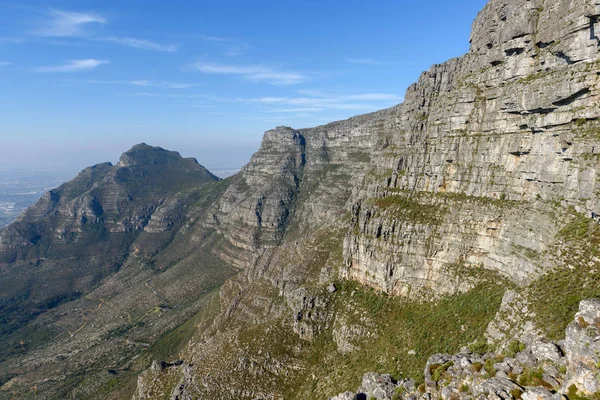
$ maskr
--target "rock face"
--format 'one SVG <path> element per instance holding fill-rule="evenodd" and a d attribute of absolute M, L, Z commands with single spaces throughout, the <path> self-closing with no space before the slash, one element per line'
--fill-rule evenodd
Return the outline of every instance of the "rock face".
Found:
<path fill-rule="evenodd" d="M 427 288 L 446 294 L 465 287 L 449 278 L 445 266 L 458 263 L 495 270 L 519 284 L 527 283 L 539 274 L 543 264 L 522 254 L 545 252 L 555 233 L 554 218 L 535 206 L 536 201 L 549 200 L 560 201 L 591 217 L 599 213 L 597 197 L 597 139 L 598 100 L 597 63 L 599 47 L 594 35 L 599 5 L 584 1 L 494 1 L 487 5 L 474 22 L 469 54 L 428 70 L 407 92 L 405 103 L 396 108 L 396 117 L 385 124 L 390 143 L 384 157 L 377 157 L 381 171 L 391 167 L 391 173 L 366 194 L 373 199 L 361 199 L 353 207 L 354 232 L 348 234 L 345 241 L 346 275 L 392 294 L 408 295 Z"/>
<path fill-rule="evenodd" d="M 600 375 L 598 370 L 600 365 L 600 345 L 597 340 L 600 336 L 600 300 L 594 299 L 581 302 L 579 310 L 575 317 L 575 321 L 568 326 L 564 347 L 567 355 L 567 369 L 566 386 L 574 385 L 580 390 L 587 394 L 592 394 L 600 392 Z"/>
<path fill-rule="evenodd" d="M 548 272 L 582 265 L 591 269 L 597 262 L 592 251 L 567 252 L 562 239 L 572 234 L 564 228 L 576 219 L 589 223 L 600 215 L 597 175 L 600 167 L 599 48 L 596 33 L 600 4 L 583 0 L 491 0 L 475 19 L 468 54 L 433 67 L 407 90 L 404 103 L 389 109 L 302 131 L 282 126 L 266 133 L 261 148 L 212 207 L 206 224 L 224 236 L 218 257 L 244 269 L 221 289 L 222 315 L 214 320 L 213 329 L 230 332 L 226 339 L 207 335 L 207 340 L 189 346 L 188 356 L 194 363 L 196 382 L 203 382 L 195 396 L 214 398 L 293 398 L 294 376 L 326 386 L 319 377 L 299 372 L 306 363 L 303 347 L 322 345 L 323 335 L 330 335 L 338 353 L 347 362 L 366 342 L 380 340 L 369 314 L 345 315 L 331 305 L 336 292 L 326 291 L 332 280 L 352 280 L 380 292 L 417 302 L 472 291 L 481 281 L 481 274 L 492 274 L 497 283 L 507 281 L 517 295 L 506 299 L 487 336 L 504 349 L 518 336 L 528 348 L 511 364 L 501 366 L 506 371 L 493 377 L 482 372 L 472 387 L 475 394 L 494 393 L 499 397 L 514 396 L 519 384 L 507 377 L 527 365 L 533 367 L 542 361 L 565 363 L 561 348 L 541 338 L 525 294 L 527 286 Z M 443 361 L 457 364 L 447 370 L 467 372 L 469 363 L 496 363 L 490 356 L 466 356 Z M 459 384 L 439 395 L 448 398 L 462 396 Z M 555 373 L 547 378 L 552 386 L 565 376 Z M 549 393 L 537 388 L 527 395 L 543 397 Z M 278 346 L 267 345 L 278 331 L 288 332 L 277 336 Z M 372 357 L 388 357 L 387 349 Z"/>
<path fill-rule="evenodd" d="M 17 303 L 26 298 L 38 308 L 44 308 L 46 302 L 59 303 L 65 298 L 77 297 L 99 283 L 101 279 L 117 270 L 131 250 L 152 255 L 160 250 L 160 245 L 172 239 L 174 229 L 181 220 L 186 205 L 197 199 L 197 196 L 177 193 L 219 180 L 193 159 L 184 159 L 177 153 L 140 143 L 124 154 L 116 166 L 107 163 L 86 168 L 73 180 L 49 192 L 12 224 L 0 232 L 0 264 L 8 266 L 1 272 L 2 289 L 0 301 L 20 313 Z M 29 270 L 27 279 L 23 280 L 23 270 Z M 13 329 L 2 327 L 4 333 Z"/>
<path fill-rule="evenodd" d="M 360 385 L 351 379 L 361 379 L 366 361 L 381 373 L 364 376 L 362 396 L 422 398 L 502 397 L 544 398 L 556 393 L 589 394 L 595 390 L 593 342 L 596 316 L 582 304 L 581 319 L 569 327 L 565 344 L 545 340 L 541 326 L 535 326 L 535 285 L 550 273 L 564 273 L 581 290 L 592 291 L 600 253 L 598 175 L 600 168 L 600 49 L 597 34 L 600 3 L 586 0 L 491 0 L 474 21 L 469 53 L 425 71 L 407 91 L 403 105 L 309 129 L 277 128 L 266 133 L 260 149 L 237 175 L 219 183 L 195 162 L 144 145 L 125 154 L 117 166 L 104 164 L 83 172 L 75 181 L 50 194 L 0 235 L 0 258 L 11 272 L 28 262 L 51 267 L 57 255 L 74 251 L 95 270 L 122 265 L 117 260 L 103 261 L 97 254 L 124 255 L 126 268 L 98 276 L 99 287 L 93 291 L 99 321 L 114 322 L 115 314 L 128 321 L 110 329 L 131 329 L 135 337 L 125 340 L 128 347 L 156 343 L 161 332 L 201 310 L 206 313 L 181 328 L 195 327 L 195 334 L 181 335 L 189 345 L 177 347 L 185 366 L 154 367 L 139 377 L 135 399 L 174 398 L 262 399 L 327 397 Z M 79 299 L 77 308 L 59 307 L 47 317 L 54 322 L 64 315 L 86 315 L 79 347 L 104 346 L 111 331 L 87 331 L 94 306 Z M 11 366 L 9 387 L 33 380 L 48 389 L 52 361 L 34 377 L 20 372 L 35 365 L 36 353 L 26 354 Z M 431 357 L 422 376 L 398 378 L 410 363 L 426 363 L 427 340 L 452 349 Z M 479 344 L 469 327 L 509 354 L 501 360 L 493 353 L 457 352 L 462 345 Z M 222 286 L 211 307 L 185 303 L 214 286 Z M 83 293 L 93 286 L 93 279 L 86 274 L 73 283 Z M 126 305 L 119 315 L 105 310 L 115 297 Z M 138 197 L 142 176 L 152 181 L 143 200 Z M 565 295 L 565 304 L 576 306 L 582 294 Z M 108 391 L 103 387 L 83 390 L 88 397 Z M 114 364 L 129 366 L 133 350 Z M 426 322 L 430 328 L 445 327 L 445 332 L 422 332 Z M 560 326 L 562 315 L 547 323 Z M 405 333 L 392 330 L 396 325 L 406 327 Z M 79 332 L 72 321 L 68 333 Z M 329 368 L 327 377 L 314 373 Z M 354 397 L 348 391 L 337 398 Z"/>
<path fill-rule="evenodd" d="M 226 317 L 214 323 L 220 329 L 240 329 L 247 324 L 265 327 L 280 321 L 303 340 L 314 341 L 330 329 L 341 354 L 352 354 L 355 341 L 370 337 L 366 315 L 360 323 L 348 323 L 328 313 L 326 286 L 333 279 L 352 280 L 394 296 L 424 300 L 469 291 L 479 283 L 478 273 L 487 272 L 513 283 L 518 292 L 547 272 L 570 264 L 560 246 L 565 226 L 577 215 L 592 221 L 600 214 L 597 176 L 600 144 L 599 125 L 599 48 L 595 33 L 600 4 L 584 1 L 561 1 L 491 0 L 473 23 L 470 51 L 462 57 L 431 67 L 407 91 L 404 103 L 389 109 L 310 129 L 278 128 L 265 134 L 264 144 L 216 203 L 208 224 L 224 236 L 220 257 L 244 269 L 220 291 Z M 218 348 L 229 355 L 197 369 L 198 380 L 212 377 L 198 395 L 227 398 L 282 396 L 275 381 L 295 373 L 284 365 L 299 347 L 290 346 L 283 357 L 262 357 L 214 338 L 209 346 L 197 345 L 189 350 L 191 359 L 204 359 Z M 504 320 L 506 324 L 489 329 L 505 344 L 511 342 L 511 323 L 528 322 Z M 224 373 L 238 368 L 241 360 L 254 366 L 243 383 Z M 531 349 L 539 356 L 556 357 L 549 347 L 539 346 Z M 510 391 L 515 387 L 499 378 L 489 383 Z M 594 263 L 592 256 L 581 253 L 585 265 Z M 535 333 L 534 327 L 523 325 L 520 332 Z M 514 310 L 526 308 L 526 301 L 512 306 Z M 220 371 L 221 382 L 214 384 L 215 371 Z"/>
<path fill-rule="evenodd" d="M 369 373 L 364 375 L 362 384 L 357 393 L 345 392 L 329 400 L 344 399 L 375 398 L 382 400 L 427 398 L 432 399 L 469 399 L 473 398 L 504 399 L 520 398 L 525 399 L 561 399 L 563 394 L 569 398 L 591 396 L 598 393 L 599 385 L 598 346 L 592 342 L 598 336 L 592 332 L 586 332 L 588 321 L 597 321 L 600 314 L 600 299 L 582 301 L 574 322 L 570 324 L 566 332 L 563 355 L 558 344 L 546 342 L 534 342 L 523 350 L 510 356 L 503 354 L 478 354 L 467 352 L 454 355 L 441 354 L 430 356 L 424 372 L 425 384 L 415 390 L 414 383 L 408 380 L 395 381 L 388 375 Z"/>

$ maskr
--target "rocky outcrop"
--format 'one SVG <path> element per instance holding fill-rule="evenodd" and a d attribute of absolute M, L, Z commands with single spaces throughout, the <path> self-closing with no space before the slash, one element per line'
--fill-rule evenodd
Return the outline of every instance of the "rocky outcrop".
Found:
<path fill-rule="evenodd" d="M 598 347 L 593 341 L 598 337 L 589 321 L 597 321 L 600 314 L 600 300 L 595 299 L 582 301 L 574 322 L 569 325 L 564 343 L 558 344 L 545 341 L 536 341 L 520 350 L 520 345 L 501 353 L 476 354 L 467 350 L 456 355 L 438 354 L 430 357 L 424 371 L 425 382 L 417 388 L 412 380 L 396 381 L 389 376 L 375 373 L 368 373 L 364 375 L 362 384 L 357 393 L 346 392 L 329 400 L 347 399 L 374 398 L 381 400 L 406 399 L 483 399 L 545 399 L 578 398 L 598 396 L 599 391 L 600 366 L 597 361 Z"/>
<path fill-rule="evenodd" d="M 540 202 L 561 202 L 590 217 L 598 216 L 597 181 L 598 117 L 598 42 L 595 37 L 597 5 L 584 1 L 510 1 L 492 0 L 474 21 L 470 52 L 464 56 L 433 67 L 408 89 L 404 102 L 384 127 L 391 141 L 385 152 L 377 158 L 380 172 L 390 167 L 392 172 L 374 180 L 352 208 L 354 229 L 346 237 L 344 275 L 389 293 L 406 296 L 423 292 L 449 293 L 469 289 L 446 270 L 448 265 L 461 264 L 495 270 L 518 284 L 526 284 L 543 272 L 548 265 L 535 256 L 546 251 L 560 225 Z"/>
<path fill-rule="evenodd" d="M 508 374 L 516 374 L 520 365 L 563 361 L 562 348 L 544 340 L 532 322 L 535 316 L 525 294 L 527 287 L 549 271 L 574 268 L 574 259 L 564 245 L 565 227 L 580 218 L 587 224 L 600 215 L 597 177 L 600 167 L 599 48 L 595 34 L 600 5 L 586 1 L 491 0 L 474 21 L 469 53 L 433 67 L 406 91 L 404 103 L 389 109 L 301 131 L 283 127 L 267 132 L 261 148 L 215 203 L 206 226 L 218 231 L 225 239 L 216 252 L 221 259 L 244 269 L 221 290 L 223 317 L 214 322 L 216 329 L 236 332 L 235 339 L 211 337 L 209 342 L 188 348 L 191 360 L 206 360 L 210 355 L 227 354 L 207 367 L 197 369 L 196 381 L 212 382 L 199 390 L 197 396 L 248 397 L 284 397 L 282 388 L 296 387 L 290 376 L 300 376 L 322 388 L 320 378 L 280 367 L 283 359 L 301 371 L 306 347 L 321 346 L 324 335 L 331 335 L 337 354 L 348 362 L 367 341 L 378 341 L 384 328 L 371 326 L 372 319 L 361 308 L 353 316 L 347 308 L 329 309 L 333 296 L 322 295 L 331 280 L 352 280 L 377 291 L 412 301 L 438 300 L 474 290 L 483 281 L 511 287 L 487 334 L 489 340 L 508 350 L 518 338 L 527 348 L 503 375 L 485 377 L 484 364 L 496 363 L 492 356 L 472 355 L 442 362 L 482 363 L 473 391 L 505 394 L 517 389 Z M 252 345 L 238 337 L 256 329 L 263 333 L 279 331 L 287 346 L 272 346 L 252 352 Z M 574 251 L 578 266 L 591 267 L 597 262 L 594 251 Z M 252 382 L 240 383 L 248 374 L 236 375 L 241 360 L 252 365 Z M 460 385 L 443 393 L 448 398 L 460 395 Z M 390 358 L 388 347 L 375 357 Z M 527 395 L 546 396 L 540 388 Z M 565 374 L 553 374 L 556 381 Z M 272 382 L 285 381 L 280 387 Z"/>
<path fill-rule="evenodd" d="M 589 395 L 590 394 L 600 393 L 600 344 L 597 342 L 600 337 L 600 300 L 594 299 L 581 302 L 579 311 L 575 316 L 575 321 L 568 326 L 564 345 L 566 355 L 567 373 L 565 386 L 569 387 L 573 384 L 579 390 Z"/>

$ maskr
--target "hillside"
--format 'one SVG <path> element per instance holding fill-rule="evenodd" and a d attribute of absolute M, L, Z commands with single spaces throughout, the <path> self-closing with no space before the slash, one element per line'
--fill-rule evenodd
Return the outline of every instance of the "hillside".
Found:
<path fill-rule="evenodd" d="M 582 300 L 600 296 L 598 174 L 600 170 L 600 43 L 596 34 L 600 5 L 586 0 L 491 0 L 474 21 L 469 53 L 428 70 L 407 91 L 404 102 L 392 108 L 309 129 L 279 127 L 265 133 L 261 148 L 238 174 L 220 182 L 197 164 L 170 153 L 164 168 L 162 151 L 143 146 L 126 153 L 117 166 L 101 165 L 85 171 L 72 182 L 52 192 L 0 234 L 3 285 L 12 290 L 9 312 L 18 313 L 39 295 L 19 285 L 32 275 L 38 282 L 76 276 L 61 298 L 9 328 L 2 340 L 9 349 L 0 370 L 6 371 L 0 396 L 25 398 L 244 399 L 326 399 L 346 391 L 353 398 L 364 374 L 393 383 L 393 394 L 407 398 L 467 398 L 488 393 L 489 398 L 520 398 L 526 386 L 545 386 L 550 396 L 568 392 L 569 400 L 596 394 L 598 355 L 585 353 L 587 379 L 581 380 L 577 345 L 561 342 L 570 331 L 582 343 L 592 337 L 598 316 L 582 302 L 581 320 L 572 321 Z M 529 376 L 514 363 L 496 367 L 496 356 L 516 360 L 520 354 L 534 354 Z M 470 387 L 493 378 L 502 367 L 510 384 L 500 391 Z M 481 365 L 476 378 L 452 366 L 462 362 Z M 557 350 L 551 358 L 534 358 L 538 347 Z M 542 361 L 554 360 L 555 374 Z M 45 288 L 40 298 L 52 298 Z"/>

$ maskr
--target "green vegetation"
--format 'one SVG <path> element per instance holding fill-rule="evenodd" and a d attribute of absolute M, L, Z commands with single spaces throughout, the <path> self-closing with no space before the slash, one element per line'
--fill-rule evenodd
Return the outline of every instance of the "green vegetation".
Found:
<path fill-rule="evenodd" d="M 518 353 L 523 351 L 526 349 L 526 345 L 523 343 L 517 340 L 512 340 L 509 344 L 506 352 L 509 357 L 515 357 Z"/>
<path fill-rule="evenodd" d="M 539 71 L 539 72 L 531 74 L 519 79 L 517 82 L 519 84 L 529 84 L 537 80 L 545 77 L 549 75 L 549 72 L 545 71 Z"/>
<path fill-rule="evenodd" d="M 367 163 L 371 161 L 371 158 L 369 154 L 364 152 L 353 152 L 348 155 L 349 160 L 355 162 Z"/>
<path fill-rule="evenodd" d="M 480 339 L 476 341 L 469 345 L 469 350 L 474 353 L 481 355 L 483 355 L 491 351 L 492 351 L 492 347 L 486 342 L 488 341 L 483 338 L 480 338 Z"/>
<path fill-rule="evenodd" d="M 490 378 L 495 376 L 497 372 L 496 368 L 493 365 L 500 362 L 505 358 L 501 356 L 497 356 L 492 358 L 488 358 L 484 363 L 483 367 L 486 372 L 486 377 Z"/>
<path fill-rule="evenodd" d="M 522 387 L 529 386 L 542 386 L 547 388 L 552 389 L 551 385 L 542 378 L 544 373 L 543 368 L 539 367 L 534 369 L 526 368 L 523 372 L 519 377 L 518 381 L 519 385 L 524 386 Z"/>
<path fill-rule="evenodd" d="M 437 353 L 453 353 L 459 351 L 460 347 L 482 338 L 487 325 L 494 316 L 499 307 L 503 292 L 500 279 L 496 279 L 494 284 L 492 280 L 483 281 L 469 292 L 445 297 L 433 302 L 424 302 L 389 296 L 350 281 L 336 283 L 339 290 L 332 297 L 330 308 L 345 320 L 346 325 L 357 325 L 365 328 L 374 334 L 356 339 L 357 351 L 342 355 L 337 352 L 331 328 L 318 336 L 310 346 L 306 368 L 310 373 L 320 377 L 321 386 L 310 378 L 296 380 L 290 385 L 287 393 L 291 397 L 314 398 L 318 395 L 332 395 L 358 387 L 363 373 L 373 371 L 392 374 L 393 378 L 410 377 L 422 382 L 424 368 L 429 355 Z M 435 371 L 436 377 L 443 379 L 444 373 L 452 364 L 444 364 Z M 367 316 L 366 322 L 362 316 Z"/>
<path fill-rule="evenodd" d="M 600 124 L 596 121 L 592 120 L 588 120 L 584 118 L 579 118 L 573 121 L 574 126 L 572 131 L 579 137 L 585 139 L 596 139 L 600 138 Z"/>
<path fill-rule="evenodd" d="M 600 393 L 595 393 L 590 396 L 590 397 L 580 394 L 576 386 L 574 384 L 570 386 L 569 385 L 566 395 L 569 400 L 600 400 Z"/>
<path fill-rule="evenodd" d="M 593 220 L 571 210 L 571 219 L 557 235 L 561 245 L 556 249 L 562 266 L 544 275 L 530 285 L 528 289 L 529 300 L 536 319 L 537 325 L 543 329 L 550 339 L 557 340 L 563 338 L 566 327 L 572 320 L 581 300 L 588 298 L 600 297 L 600 270 L 595 259 L 600 256 L 600 225 Z"/>
<path fill-rule="evenodd" d="M 429 369 L 432 376 L 432 379 L 437 382 L 443 379 L 447 381 L 447 378 L 446 371 L 455 364 L 454 363 L 453 361 L 449 361 L 442 365 L 436 364 L 434 364 L 430 365 Z"/>
<path fill-rule="evenodd" d="M 510 393 L 515 400 L 520 400 L 522 397 L 523 392 L 521 389 L 517 388 L 510 390 Z"/>
<path fill-rule="evenodd" d="M 442 223 L 447 211 L 445 207 L 424 202 L 419 202 L 419 199 L 413 197 L 401 195 L 393 195 L 379 199 L 371 199 L 370 203 L 375 205 L 380 208 L 385 209 L 392 217 L 409 221 L 413 223 L 420 224 L 437 225 Z"/>

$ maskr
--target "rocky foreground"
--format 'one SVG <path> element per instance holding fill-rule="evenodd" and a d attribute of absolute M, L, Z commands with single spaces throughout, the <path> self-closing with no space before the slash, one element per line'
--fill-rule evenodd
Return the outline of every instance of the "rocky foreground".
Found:
<path fill-rule="evenodd" d="M 438 354 L 429 357 L 424 373 L 425 383 L 418 384 L 412 379 L 395 381 L 389 374 L 367 373 L 362 377 L 362 384 L 357 393 L 346 392 L 330 398 L 330 400 L 346 400 L 375 399 L 379 400 L 420 399 L 505 399 L 548 400 L 598 398 L 600 394 L 600 299 L 582 300 L 574 321 L 567 327 L 565 339 L 556 343 L 536 337 L 523 337 L 523 342 L 515 340 L 501 353 L 482 353 L 466 348 L 456 355 Z"/>

